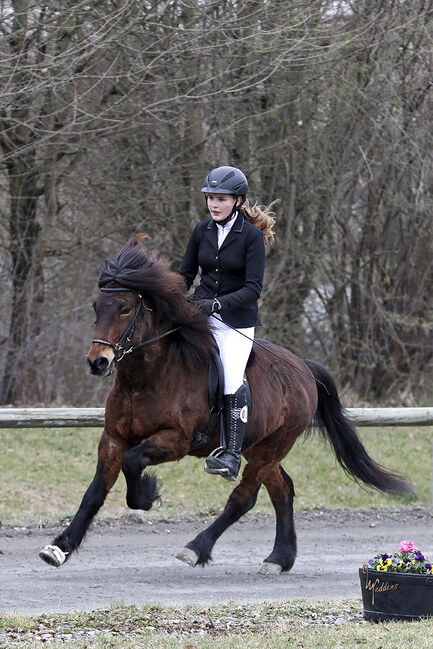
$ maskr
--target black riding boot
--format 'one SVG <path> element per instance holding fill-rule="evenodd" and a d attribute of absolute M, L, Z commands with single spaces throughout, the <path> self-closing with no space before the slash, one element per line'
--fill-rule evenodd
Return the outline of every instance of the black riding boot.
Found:
<path fill-rule="evenodd" d="M 230 481 L 235 481 L 238 475 L 241 462 L 241 454 L 242 446 L 248 415 L 247 399 L 245 387 L 242 385 L 234 394 L 224 395 L 223 433 L 224 445 L 217 448 L 207 457 L 205 464 L 205 471 L 211 474 L 217 474 Z"/>

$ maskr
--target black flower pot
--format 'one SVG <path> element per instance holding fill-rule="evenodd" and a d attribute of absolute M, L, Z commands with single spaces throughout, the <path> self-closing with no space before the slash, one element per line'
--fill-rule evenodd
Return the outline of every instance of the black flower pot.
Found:
<path fill-rule="evenodd" d="M 398 620 L 415 620 L 433 616 L 433 575 L 427 575 L 377 571 L 370 569 L 366 563 L 359 571 L 364 611 L 364 618 L 377 621 Z"/>

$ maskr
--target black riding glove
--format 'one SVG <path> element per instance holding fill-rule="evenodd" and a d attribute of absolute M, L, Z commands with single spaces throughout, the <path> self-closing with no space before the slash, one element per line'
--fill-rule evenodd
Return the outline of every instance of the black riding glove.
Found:
<path fill-rule="evenodd" d="M 205 315 L 209 316 L 220 311 L 221 305 L 219 301 L 215 298 L 216 299 L 200 299 L 198 302 L 199 307 L 202 309 Z"/>

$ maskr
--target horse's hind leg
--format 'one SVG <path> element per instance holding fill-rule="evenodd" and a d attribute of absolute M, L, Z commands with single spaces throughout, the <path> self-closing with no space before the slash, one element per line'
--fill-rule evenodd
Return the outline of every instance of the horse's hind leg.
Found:
<path fill-rule="evenodd" d="M 226 529 L 238 520 L 255 505 L 262 480 L 256 466 L 253 468 L 248 464 L 244 470 L 241 481 L 231 494 L 227 503 L 222 513 L 217 517 L 213 523 L 186 545 L 183 551 L 178 554 L 177 558 L 193 566 L 198 565 L 205 566 L 211 558 L 211 553 L 213 546 Z"/>
<path fill-rule="evenodd" d="M 124 448 L 119 446 L 112 440 L 107 438 L 103 432 L 98 449 L 98 461 L 95 475 L 90 485 L 84 495 L 79 508 L 69 526 L 59 535 L 55 538 L 52 544 L 45 547 L 39 554 L 40 558 L 49 564 L 58 567 L 63 564 L 80 545 L 87 531 L 92 520 L 104 502 L 108 492 L 114 484 L 119 474 Z"/>
<path fill-rule="evenodd" d="M 266 475 L 264 483 L 276 513 L 276 535 L 273 549 L 271 553 L 264 561 L 260 570 L 260 574 L 278 574 L 282 571 L 287 571 L 291 569 L 294 563 L 296 556 L 296 536 L 293 517 L 293 504 L 294 490 L 293 481 L 280 465 L 276 465 L 271 472 Z"/>

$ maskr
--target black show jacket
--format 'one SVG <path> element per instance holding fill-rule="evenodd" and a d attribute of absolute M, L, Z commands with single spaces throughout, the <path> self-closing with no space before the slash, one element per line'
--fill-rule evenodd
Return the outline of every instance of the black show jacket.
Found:
<path fill-rule="evenodd" d="M 227 236 L 219 249 L 217 227 L 213 219 L 197 223 L 191 235 L 179 272 L 185 279 L 189 290 L 200 268 L 201 272 L 201 281 L 194 293 L 195 299 L 207 298 L 212 299 L 216 297 L 221 304 L 220 314 L 223 321 L 234 327 L 245 327 L 260 326 L 257 302 L 262 289 L 265 261 L 265 249 L 263 233 L 255 226 L 245 219 L 242 214 L 238 213 L 236 220 Z"/>

